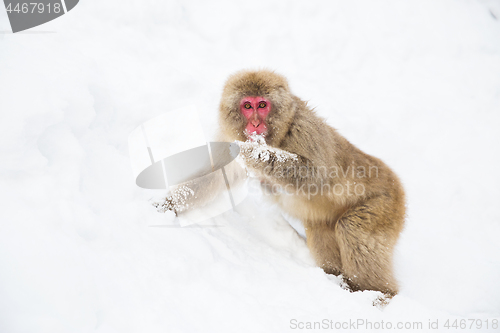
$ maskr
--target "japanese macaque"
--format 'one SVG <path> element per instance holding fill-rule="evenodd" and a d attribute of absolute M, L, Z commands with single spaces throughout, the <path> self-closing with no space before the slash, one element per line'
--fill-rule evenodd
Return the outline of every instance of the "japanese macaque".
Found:
<path fill-rule="evenodd" d="M 268 70 L 256 71 L 242 71 L 231 76 L 226 82 L 220 103 L 219 118 L 221 135 L 225 141 L 248 141 L 240 144 L 240 157 L 248 170 L 257 175 L 279 205 L 286 213 L 301 220 L 305 228 L 308 246 L 317 264 L 327 273 L 343 276 L 352 290 L 377 290 L 389 295 L 395 295 L 398 291 L 398 285 L 393 273 L 393 250 L 404 224 L 405 216 L 405 195 L 401 184 L 394 172 L 379 159 L 364 153 L 349 142 L 331 127 L 300 99 L 291 93 L 286 78 Z"/>
<path fill-rule="evenodd" d="M 381 160 L 364 153 L 350 143 L 331 127 L 300 99 L 292 94 L 285 78 L 271 71 L 242 71 L 231 76 L 225 84 L 219 108 L 220 140 L 228 142 L 239 141 L 240 149 L 239 157 L 249 172 L 259 178 L 265 192 L 288 214 L 302 221 L 306 232 L 308 246 L 317 264 L 327 273 L 343 276 L 351 290 L 377 290 L 391 296 L 398 292 L 398 285 L 393 273 L 393 250 L 404 224 L 405 214 L 405 195 L 398 177 Z M 175 193 L 162 204 L 164 209 L 175 210 Z M 191 200 L 198 190 L 193 188 L 183 199 Z M 210 186 L 199 185 L 199 190 L 207 192 Z"/>

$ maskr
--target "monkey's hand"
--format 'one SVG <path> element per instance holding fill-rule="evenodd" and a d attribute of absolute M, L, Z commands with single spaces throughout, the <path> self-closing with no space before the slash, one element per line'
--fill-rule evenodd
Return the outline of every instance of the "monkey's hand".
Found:
<path fill-rule="evenodd" d="M 163 200 L 164 201 L 157 202 L 153 202 L 152 205 L 156 208 L 158 212 L 164 213 L 168 211 L 173 211 L 176 216 L 178 215 L 176 209 L 175 210 L 175 205 L 173 202 L 172 197 L 168 197 Z"/>
<path fill-rule="evenodd" d="M 261 142 L 250 142 L 239 142 L 240 152 L 238 158 L 250 173 L 262 180 L 266 180 L 273 184 L 279 184 L 287 187 L 290 183 L 293 187 L 301 189 L 304 185 L 308 186 L 314 184 L 320 188 L 327 180 L 323 178 L 322 174 L 318 172 L 318 168 L 311 161 L 304 157 L 287 151 L 269 146 Z"/>
<path fill-rule="evenodd" d="M 240 150 L 239 158 L 248 170 L 261 175 L 270 173 L 274 169 L 280 167 L 285 168 L 298 162 L 299 158 L 297 155 L 280 149 L 268 146 L 263 140 L 255 140 L 257 141 L 238 142 Z"/>
<path fill-rule="evenodd" d="M 177 217 L 178 213 L 183 211 L 189 208 L 189 198 L 194 195 L 194 191 L 188 187 L 184 185 L 182 185 L 173 190 L 172 194 L 163 201 L 157 202 L 153 202 L 152 204 L 157 210 L 159 212 L 165 213 L 166 211 L 170 211 L 174 212 Z"/>

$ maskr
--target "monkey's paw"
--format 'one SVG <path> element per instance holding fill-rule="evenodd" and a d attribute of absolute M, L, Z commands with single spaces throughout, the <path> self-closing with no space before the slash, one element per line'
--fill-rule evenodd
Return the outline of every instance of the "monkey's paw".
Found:
<path fill-rule="evenodd" d="M 158 212 L 163 213 L 167 212 L 168 211 L 172 211 L 177 217 L 177 211 L 175 207 L 175 205 L 172 198 L 170 197 L 171 198 L 167 198 L 162 202 L 153 202 L 152 204 L 156 209 Z"/>
<path fill-rule="evenodd" d="M 284 163 L 298 160 L 298 156 L 294 154 L 281 149 L 275 148 L 267 145 L 267 144 L 263 138 L 254 139 L 254 138 L 245 142 L 237 142 L 240 148 L 240 157 L 241 159 L 247 167 L 257 166 L 258 164 L 277 163 Z"/>
<path fill-rule="evenodd" d="M 194 191 L 187 186 L 183 185 L 176 188 L 173 192 L 171 196 L 167 197 L 164 201 L 160 202 L 153 202 L 152 204 L 157 210 L 159 212 L 165 213 L 166 211 L 170 211 L 174 212 L 177 217 L 178 213 L 188 209 L 190 207 L 189 200 L 194 195 Z"/>

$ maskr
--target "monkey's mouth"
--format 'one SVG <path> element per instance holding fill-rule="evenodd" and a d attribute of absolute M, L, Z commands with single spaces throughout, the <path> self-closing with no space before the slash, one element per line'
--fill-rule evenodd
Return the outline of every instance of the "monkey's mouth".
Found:
<path fill-rule="evenodd" d="M 257 123 L 257 122 L 254 124 L 250 122 L 248 122 L 246 127 L 245 128 L 245 133 L 249 138 L 249 135 L 254 133 L 254 132 L 258 135 L 264 135 L 267 131 L 267 127 L 265 123 L 261 122 Z"/>
<path fill-rule="evenodd" d="M 247 138 L 251 140 L 253 138 L 257 136 L 260 136 L 265 137 L 267 133 L 268 132 L 258 130 L 257 131 L 255 126 L 255 129 L 251 130 L 247 129 L 245 129 L 244 133 Z"/>

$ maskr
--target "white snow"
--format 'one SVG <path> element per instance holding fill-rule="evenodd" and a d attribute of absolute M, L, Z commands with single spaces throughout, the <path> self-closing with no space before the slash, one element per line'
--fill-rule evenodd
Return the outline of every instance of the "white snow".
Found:
<path fill-rule="evenodd" d="M 0 203 L 0 332 L 270 332 L 309 331 L 293 327 L 292 322 L 360 320 L 389 323 L 422 321 L 425 332 L 430 321 L 438 320 L 441 331 L 447 319 L 478 319 L 490 321 L 500 317 L 500 212 L 500 152 L 500 4 L 497 0 L 325 1 L 97 1 L 82 1 L 66 15 L 24 33 L 11 34 L 5 11 L 0 8 Z M 158 214 L 148 200 L 163 193 L 135 187 L 126 141 L 130 132 L 146 120 L 191 103 L 197 105 L 207 138 L 214 137 L 220 91 L 227 76 L 240 68 L 271 68 L 289 78 L 291 89 L 359 148 L 386 161 L 400 176 L 408 193 L 408 220 L 397 249 L 395 266 L 402 291 L 384 308 L 371 305 L 380 294 L 370 291 L 351 293 L 341 288 L 339 279 L 315 267 L 304 241 L 276 209 L 255 193 L 235 212 L 228 212 L 218 219 L 218 226 L 177 228 L 173 213 Z"/>

